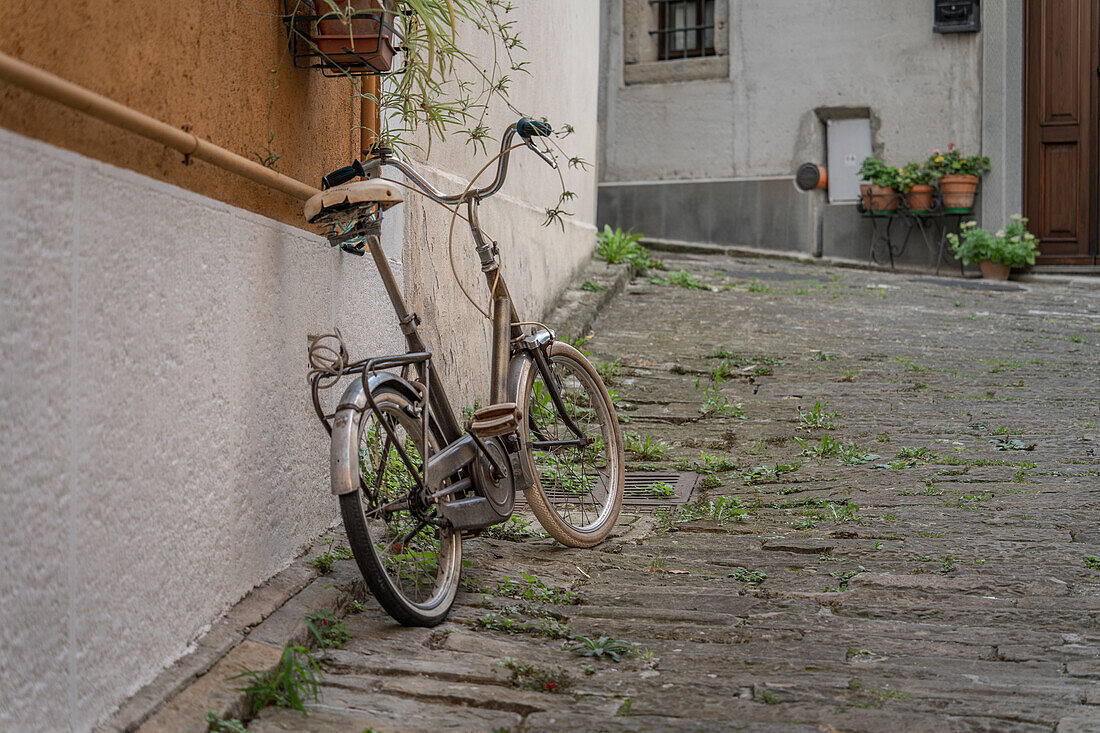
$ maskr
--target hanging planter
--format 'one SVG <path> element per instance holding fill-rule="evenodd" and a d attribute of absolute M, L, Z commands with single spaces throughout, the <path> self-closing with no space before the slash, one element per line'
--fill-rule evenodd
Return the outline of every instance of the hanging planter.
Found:
<path fill-rule="evenodd" d="M 394 57 L 400 48 L 393 43 L 400 38 L 394 31 L 394 0 L 305 0 L 295 3 L 295 10 L 288 10 L 287 23 L 291 32 L 291 51 L 297 65 L 319 67 L 328 75 L 350 74 L 355 75 L 388 73 L 392 68 Z"/>

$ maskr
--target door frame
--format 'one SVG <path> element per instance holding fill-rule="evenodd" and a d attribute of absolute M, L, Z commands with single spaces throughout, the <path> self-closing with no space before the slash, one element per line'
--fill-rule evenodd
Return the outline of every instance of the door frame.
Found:
<path fill-rule="evenodd" d="M 1089 89 L 1089 104 L 1090 124 L 1084 129 L 1083 138 L 1089 149 L 1088 170 L 1093 184 L 1090 197 L 1088 219 L 1085 232 L 1089 239 L 1087 252 L 1082 255 L 1059 255 L 1047 257 L 1040 256 L 1037 265 L 1067 265 L 1090 266 L 1100 265 L 1100 8 L 1091 0 L 1081 0 L 1087 4 L 1091 4 L 1091 51 Z M 1023 89 L 1021 156 L 1023 176 L 1023 202 L 1026 215 L 1030 217 L 1033 213 L 1029 207 L 1032 176 L 1039 174 L 1033 170 L 1028 149 L 1033 127 L 1029 114 L 1033 104 L 1040 104 L 1042 100 L 1034 99 L 1029 86 L 1032 68 L 1031 25 L 1032 11 L 1038 6 L 1041 11 L 1042 0 L 1023 0 L 1023 72 L 1021 81 Z M 1036 93 L 1042 93 L 1037 84 Z"/>

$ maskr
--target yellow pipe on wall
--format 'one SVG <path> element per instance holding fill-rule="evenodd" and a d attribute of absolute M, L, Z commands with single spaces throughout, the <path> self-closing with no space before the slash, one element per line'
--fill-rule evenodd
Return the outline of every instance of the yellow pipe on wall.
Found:
<path fill-rule="evenodd" d="M 316 188 L 282 174 L 175 127 L 63 79 L 6 54 L 0 53 L 0 79 L 131 132 L 167 146 L 191 157 L 208 163 L 304 201 L 319 192 Z"/>

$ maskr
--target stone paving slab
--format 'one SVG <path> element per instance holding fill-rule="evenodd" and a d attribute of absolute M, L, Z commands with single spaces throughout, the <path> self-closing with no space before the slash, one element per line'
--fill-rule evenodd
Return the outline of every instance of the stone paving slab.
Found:
<path fill-rule="evenodd" d="M 364 611 L 345 617 L 353 641 L 324 655 L 324 697 L 302 714 L 270 707 L 249 723 L 249 730 L 768 731 L 1100 731 L 1100 558 L 1100 497 L 1100 290 L 1071 283 L 1027 282 L 991 290 L 986 283 L 716 255 L 670 256 L 666 271 L 636 277 L 604 307 L 585 346 L 594 361 L 619 362 L 613 386 L 626 430 L 651 435 L 668 447 L 660 456 L 629 456 L 630 469 L 703 470 L 704 482 L 695 506 L 649 513 L 627 512 L 612 539 L 592 551 L 561 549 L 543 536 L 468 541 L 466 582 L 450 620 L 436 629 L 402 629 L 366 597 Z M 524 572 L 579 595 L 578 605 L 506 597 L 501 581 Z M 622 639 L 636 645 L 637 655 L 617 660 L 579 656 L 563 647 L 563 635 Z M 555 689 L 520 689 L 503 662 L 554 678 Z M 492 619 L 527 622 L 527 633 L 510 633 Z"/>

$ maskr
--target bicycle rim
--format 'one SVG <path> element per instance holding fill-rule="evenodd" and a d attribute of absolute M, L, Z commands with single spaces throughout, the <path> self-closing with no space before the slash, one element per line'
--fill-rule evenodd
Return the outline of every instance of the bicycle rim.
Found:
<path fill-rule="evenodd" d="M 432 510 L 424 511 L 409 501 L 416 487 L 415 477 L 401 458 L 402 450 L 417 470 L 421 469 L 422 422 L 412 416 L 410 401 L 397 392 L 383 387 L 373 395 L 387 430 L 371 410 L 364 411 L 360 427 L 358 447 L 361 491 L 341 497 L 346 526 L 358 564 L 377 599 L 395 619 L 407 625 L 435 625 L 446 617 L 457 590 L 461 568 L 461 541 L 459 535 L 439 521 Z M 429 435 L 433 449 L 438 448 L 437 441 Z"/>
<path fill-rule="evenodd" d="M 623 460 L 620 434 L 613 406 L 598 376 L 581 354 L 563 344 L 555 343 L 548 360 L 552 379 L 572 420 L 582 433 L 587 445 L 576 445 L 577 436 L 557 408 L 542 374 L 535 369 L 527 391 L 527 442 L 536 480 L 536 486 L 528 492 L 529 502 L 540 521 L 555 539 L 572 546 L 590 546 L 604 539 L 611 530 L 620 508 L 623 490 Z"/>

